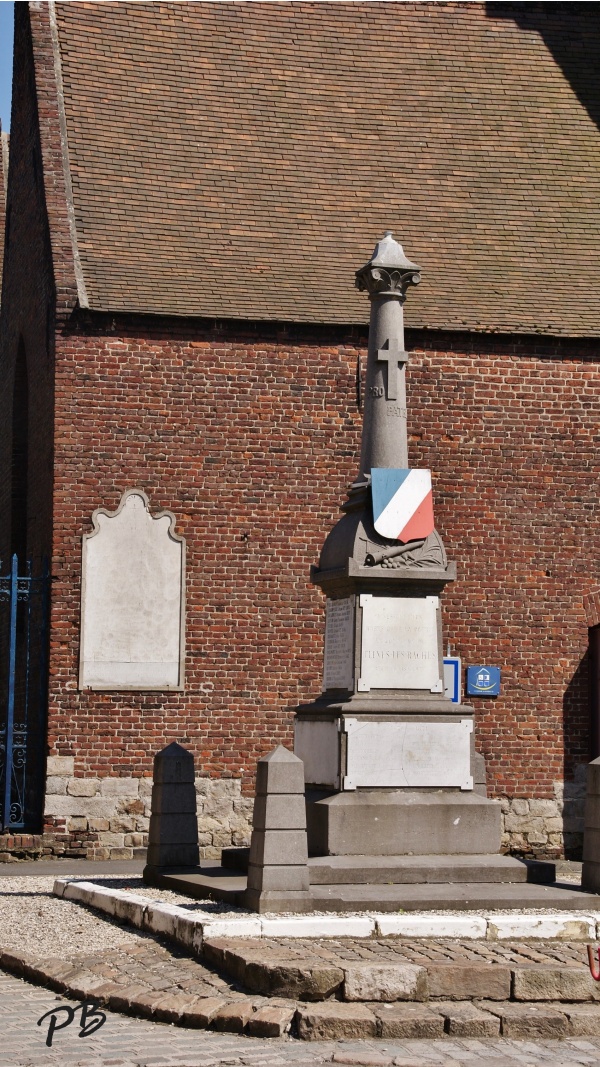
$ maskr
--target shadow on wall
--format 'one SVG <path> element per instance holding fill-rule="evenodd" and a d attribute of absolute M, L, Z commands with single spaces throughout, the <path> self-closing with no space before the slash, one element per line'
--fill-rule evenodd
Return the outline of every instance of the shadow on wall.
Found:
<path fill-rule="evenodd" d="M 592 3 L 559 3 L 553 2 L 509 3 L 486 3 L 487 18 L 512 20 L 522 30 L 539 34 L 579 100 L 600 130 L 600 64 L 598 60 L 600 53 L 600 22 L 597 5 Z"/>
<path fill-rule="evenodd" d="M 589 759 L 589 648 L 568 684 L 563 697 L 564 767 L 563 827 L 565 859 L 581 860 L 583 844 L 583 823 L 587 767 Z"/>

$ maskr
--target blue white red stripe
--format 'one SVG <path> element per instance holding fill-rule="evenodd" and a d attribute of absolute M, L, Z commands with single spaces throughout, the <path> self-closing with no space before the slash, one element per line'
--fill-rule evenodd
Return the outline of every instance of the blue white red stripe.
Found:
<path fill-rule="evenodd" d="M 434 523 L 431 472 L 426 470 L 376 468 L 371 470 L 371 481 L 373 508 L 373 518 L 375 530 L 383 537 L 400 541 L 404 543 L 416 539 L 426 538 L 434 529 Z"/>

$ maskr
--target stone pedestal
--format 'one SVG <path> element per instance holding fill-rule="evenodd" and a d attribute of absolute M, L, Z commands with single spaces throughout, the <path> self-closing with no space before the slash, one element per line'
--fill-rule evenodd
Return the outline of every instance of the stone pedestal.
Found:
<path fill-rule="evenodd" d="M 304 784 L 304 771 L 302 761 L 281 745 L 272 752 L 258 761 L 252 832 L 249 861 L 247 889 L 244 895 L 243 905 L 259 912 L 274 911 L 289 911 L 300 912 L 313 910 L 310 898 Z"/>
<path fill-rule="evenodd" d="M 153 873 L 165 868 L 182 867 L 192 867 L 199 864 L 197 809 L 195 785 L 194 760 L 192 754 L 174 741 L 155 756 L 154 760 L 147 862 L 143 875 L 145 880 L 151 881 Z"/>

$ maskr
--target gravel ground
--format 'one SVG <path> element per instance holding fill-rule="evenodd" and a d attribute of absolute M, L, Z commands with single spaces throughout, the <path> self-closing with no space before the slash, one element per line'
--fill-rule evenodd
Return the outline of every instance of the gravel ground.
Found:
<path fill-rule="evenodd" d="M 98 952 L 124 945 L 138 943 L 140 932 L 131 932 L 121 924 L 100 916 L 76 903 L 62 900 L 52 895 L 54 876 L 4 878 L 0 884 L 0 913 L 2 921 L 0 932 L 0 946 L 4 949 L 35 953 L 41 956 L 61 956 L 64 952 L 71 953 L 80 949 L 82 953 Z"/>
<path fill-rule="evenodd" d="M 38 953 L 42 956 L 59 956 L 79 950 L 87 954 L 129 944 L 139 943 L 139 937 L 147 936 L 138 931 L 133 931 L 118 921 L 73 902 L 54 897 L 52 892 L 55 876 L 29 876 L 3 877 L 0 883 L 0 913 L 2 924 L 0 931 L 0 945 L 3 949 Z M 98 875 L 88 879 L 108 885 L 113 888 L 130 891 L 150 899 L 173 903 L 205 918 L 236 918 L 248 912 L 220 902 L 196 901 L 171 891 L 146 886 L 139 876 L 119 877 Z"/>

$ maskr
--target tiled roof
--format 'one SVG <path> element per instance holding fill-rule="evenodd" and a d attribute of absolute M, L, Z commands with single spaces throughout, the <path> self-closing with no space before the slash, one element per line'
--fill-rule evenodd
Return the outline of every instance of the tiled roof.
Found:
<path fill-rule="evenodd" d="M 58 2 L 57 13 L 70 164 L 79 249 L 90 308 L 173 314 L 330 322 L 365 322 L 369 302 L 353 289 L 354 271 L 370 256 L 376 238 L 389 228 L 423 270 L 423 283 L 406 304 L 410 326 L 576 335 L 600 334 L 600 156 L 598 66 L 600 31 L 594 4 L 364 3 L 104 3 Z"/>

